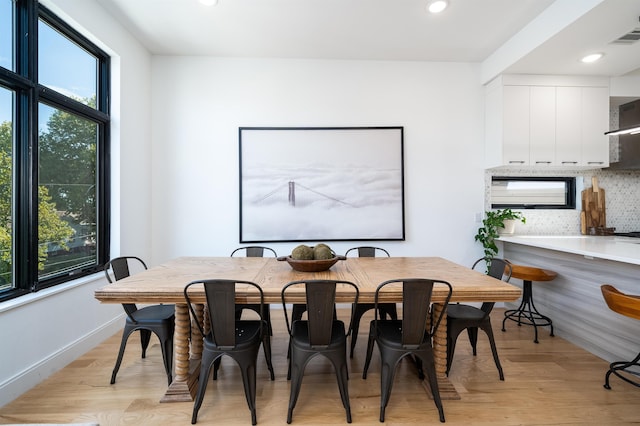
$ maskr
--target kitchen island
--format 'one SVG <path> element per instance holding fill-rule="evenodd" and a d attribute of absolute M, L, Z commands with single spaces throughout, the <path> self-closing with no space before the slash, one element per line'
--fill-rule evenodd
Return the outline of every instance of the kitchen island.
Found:
<path fill-rule="evenodd" d="M 610 311 L 603 299 L 600 288 L 601 284 L 610 284 L 626 293 L 640 294 L 640 238 L 608 236 L 549 236 L 515 235 L 511 236 L 501 236 L 498 242 L 502 256 L 514 263 L 539 267 L 557 272 L 558 276 L 553 281 L 533 284 L 534 301 L 539 311 L 552 318 L 556 334 L 608 361 L 631 359 L 636 355 L 640 346 L 637 331 L 639 322 Z M 540 344 L 550 337 L 542 331 Z M 511 283 L 522 286 L 521 280 L 511 279 Z"/>

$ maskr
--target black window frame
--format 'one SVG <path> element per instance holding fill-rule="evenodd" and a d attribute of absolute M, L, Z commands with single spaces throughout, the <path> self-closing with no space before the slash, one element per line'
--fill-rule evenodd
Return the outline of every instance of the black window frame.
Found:
<path fill-rule="evenodd" d="M 0 292 L 0 302 L 37 291 L 101 271 L 109 257 L 110 241 L 110 56 L 49 10 L 34 0 L 15 0 L 13 60 L 15 71 L 0 67 L 0 85 L 15 92 L 15 104 L 13 121 L 14 161 L 14 235 L 13 288 Z M 96 217 L 96 263 L 90 266 L 80 267 L 62 275 L 40 280 L 38 276 L 38 129 L 38 107 L 40 103 L 80 116 L 97 124 L 98 128 L 96 171 L 97 188 Z M 95 109 L 38 83 L 38 20 L 42 20 L 95 57 L 98 68 Z"/>
<path fill-rule="evenodd" d="M 576 209 L 576 177 L 538 177 L 506 176 L 491 176 L 491 184 L 495 181 L 509 181 L 538 182 L 550 181 L 553 182 L 564 182 L 565 186 L 565 203 L 561 205 L 547 204 L 506 203 L 502 204 L 495 203 L 491 203 L 491 195 L 489 201 L 492 209 L 514 208 L 517 209 L 547 209 L 551 210 L 562 209 Z"/>

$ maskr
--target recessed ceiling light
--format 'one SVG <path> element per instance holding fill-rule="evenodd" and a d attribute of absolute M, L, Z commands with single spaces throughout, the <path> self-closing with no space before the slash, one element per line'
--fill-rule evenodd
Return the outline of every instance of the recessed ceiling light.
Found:
<path fill-rule="evenodd" d="M 595 53 L 584 56 L 581 60 L 581 62 L 586 63 L 592 63 L 600 59 L 605 55 L 602 53 Z"/>
<path fill-rule="evenodd" d="M 217 4 L 218 0 L 199 0 L 200 3 L 207 6 L 212 6 Z"/>
<path fill-rule="evenodd" d="M 427 3 L 427 9 L 430 13 L 435 14 L 439 13 L 446 9 L 448 6 L 448 1 L 446 0 L 434 0 Z"/>

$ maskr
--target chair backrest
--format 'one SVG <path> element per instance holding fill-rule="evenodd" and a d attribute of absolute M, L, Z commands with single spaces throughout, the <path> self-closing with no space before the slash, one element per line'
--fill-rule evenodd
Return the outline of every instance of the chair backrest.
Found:
<path fill-rule="evenodd" d="M 615 312 L 628 317 L 640 320 L 640 295 L 631 295 L 623 293 L 611 285 L 606 284 L 601 286 L 601 291 L 606 302 L 609 308 Z"/>
<path fill-rule="evenodd" d="M 107 279 L 110 283 L 114 282 L 130 276 L 131 262 L 138 262 L 138 266 L 139 266 L 146 270 L 147 266 L 143 260 L 138 257 L 134 256 L 123 256 L 112 259 L 105 264 L 104 271 Z M 113 275 L 113 280 L 110 274 L 111 272 Z"/>
<path fill-rule="evenodd" d="M 148 265 L 140 258 L 135 256 L 122 256 L 112 259 L 106 263 L 104 268 L 105 276 L 110 283 L 123 279 L 131 275 L 130 270 L 133 267 L 140 268 L 146 270 Z M 132 317 L 133 313 L 137 311 L 137 306 L 134 304 L 121 304 L 130 319 L 135 322 L 135 319 Z M 112 278 L 110 273 L 114 274 Z"/>
<path fill-rule="evenodd" d="M 238 253 L 244 251 L 247 257 L 263 257 L 265 251 L 272 253 L 274 257 L 277 257 L 276 251 L 271 248 L 263 246 L 247 246 L 245 247 L 241 247 L 237 248 L 232 252 L 230 256 L 233 257 Z"/>
<path fill-rule="evenodd" d="M 358 246 L 360 247 L 355 247 L 348 249 L 344 256 L 348 256 L 349 252 L 356 251 L 358 252 L 358 257 L 374 257 L 378 254 L 383 254 L 390 258 L 388 251 L 383 248 L 370 246 Z"/>
<path fill-rule="evenodd" d="M 412 279 L 397 279 L 385 281 L 377 287 L 375 295 L 375 311 L 374 323 L 376 328 L 378 323 L 378 306 L 379 301 L 386 291 L 392 291 L 393 286 L 397 292 L 397 285 L 401 283 L 403 296 L 402 322 L 402 346 L 408 349 L 417 348 L 424 343 L 425 332 L 429 334 L 429 338 L 435 334 L 445 313 L 452 294 L 452 287 L 448 282 L 434 279 L 410 278 Z M 447 294 L 443 304 L 445 308 L 441 310 L 437 317 L 429 319 L 433 287 L 437 284 L 447 287 Z"/>
<path fill-rule="evenodd" d="M 235 311 L 236 289 L 239 284 L 245 290 L 247 285 L 254 287 L 260 296 L 260 316 L 264 320 L 264 297 L 262 289 L 256 284 L 250 281 L 222 279 L 209 279 L 193 281 L 187 284 L 184 289 L 184 296 L 193 318 L 197 318 L 190 293 L 190 288 L 197 285 L 204 287 L 207 311 L 212 338 L 217 346 L 223 348 L 234 348 L 236 344 L 236 322 Z M 197 319 L 195 322 L 203 337 L 207 332 Z M 260 321 L 260 331 L 262 334 L 262 325 L 263 321 Z"/>
<path fill-rule="evenodd" d="M 512 268 L 510 262 L 505 259 L 499 258 L 487 258 L 483 257 L 475 261 L 471 269 L 478 269 L 481 265 L 483 268 L 483 272 L 492 277 L 507 282 L 510 280 L 512 273 Z M 485 312 L 485 317 L 489 315 L 495 304 L 495 302 L 484 302 L 481 307 L 481 310 Z"/>
<path fill-rule="evenodd" d="M 307 310 L 307 316 L 309 335 L 309 342 L 312 347 L 324 347 L 328 346 L 331 340 L 332 325 L 334 320 L 336 289 L 338 285 L 349 286 L 353 288 L 353 303 L 358 303 L 359 291 L 357 286 L 351 282 L 338 280 L 300 280 L 290 282 L 284 286 L 281 292 L 281 296 L 287 328 L 290 336 L 292 332 L 292 323 L 290 323 L 287 308 L 287 298 L 289 293 L 293 293 L 293 287 L 304 287 L 304 294 Z M 347 329 L 347 335 L 350 333 L 352 325 L 353 316 L 352 316 Z M 299 297 L 301 293 L 297 292 L 295 296 Z"/>

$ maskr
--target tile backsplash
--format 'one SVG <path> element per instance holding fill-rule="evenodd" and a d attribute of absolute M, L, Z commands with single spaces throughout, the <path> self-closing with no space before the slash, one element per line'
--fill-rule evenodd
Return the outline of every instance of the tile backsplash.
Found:
<path fill-rule="evenodd" d="M 640 171 L 579 170 L 573 171 L 561 171 L 529 170 L 486 170 L 485 175 L 485 210 L 490 210 L 490 204 L 491 176 L 568 176 L 577 178 L 576 185 L 577 189 L 576 200 L 580 203 L 580 190 L 591 187 L 591 177 L 597 177 L 599 187 L 605 190 L 606 227 L 616 227 L 616 232 L 640 231 Z M 523 210 L 527 224 L 517 223 L 515 233 L 523 235 L 575 235 L 580 233 L 580 207 L 575 210 Z"/>

